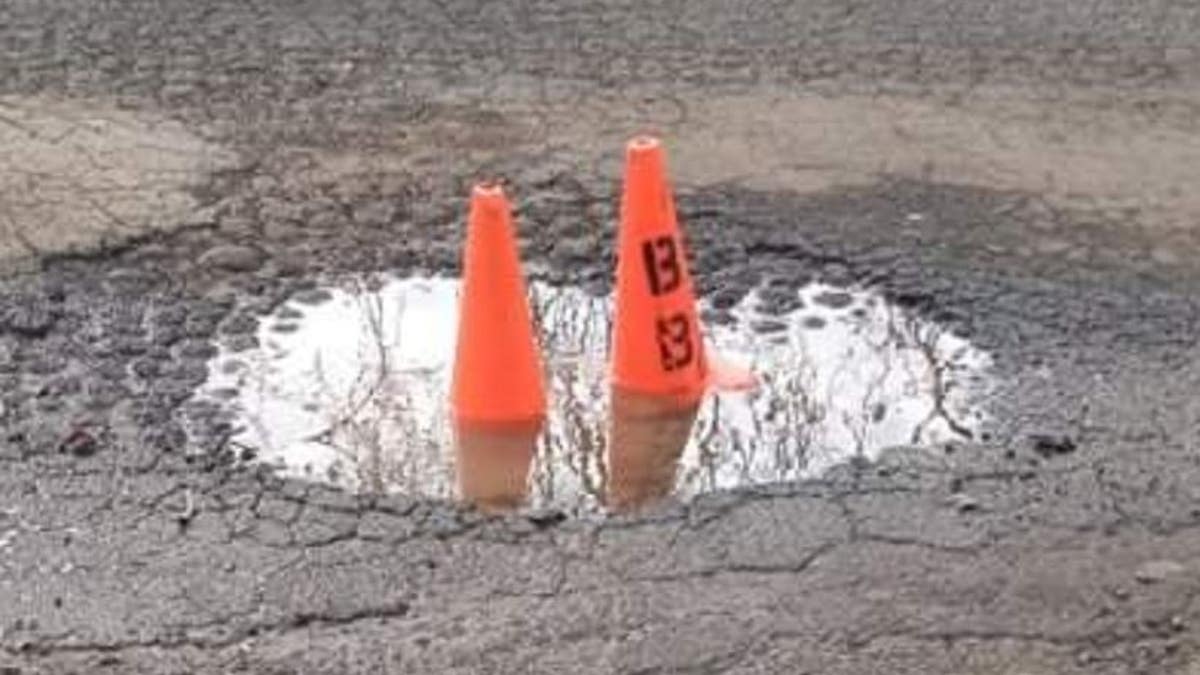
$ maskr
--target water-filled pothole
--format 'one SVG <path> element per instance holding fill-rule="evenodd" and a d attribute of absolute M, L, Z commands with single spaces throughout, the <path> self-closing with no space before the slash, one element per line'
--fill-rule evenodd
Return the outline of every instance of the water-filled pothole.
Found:
<path fill-rule="evenodd" d="M 765 297 L 779 295 L 779 288 L 758 289 L 728 311 L 725 322 L 709 326 L 708 343 L 728 360 L 752 366 L 762 385 L 751 393 L 714 393 L 702 405 L 679 463 L 673 491 L 682 498 L 709 490 L 815 476 L 830 466 L 895 445 L 930 444 L 972 436 L 984 420 L 976 404 L 986 389 L 989 357 L 963 340 L 886 302 L 873 292 L 814 285 L 784 291 L 790 312 L 778 315 L 764 312 Z M 408 278 L 332 288 L 288 301 L 258 326 L 259 348 L 237 352 L 224 349 L 211 362 L 211 375 L 197 399 L 216 401 L 235 416 L 234 442 L 287 474 L 358 489 L 452 498 L 455 490 L 453 440 L 447 401 L 456 337 L 459 281 L 445 278 Z M 607 479 L 608 342 L 611 331 L 611 302 L 578 289 L 534 283 L 529 291 L 547 371 L 550 411 L 529 478 L 528 504 L 580 512 L 599 508 Z"/>

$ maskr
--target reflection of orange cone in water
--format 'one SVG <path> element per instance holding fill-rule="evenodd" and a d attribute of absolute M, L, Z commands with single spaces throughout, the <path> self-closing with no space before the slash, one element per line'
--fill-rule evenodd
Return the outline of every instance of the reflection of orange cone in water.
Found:
<path fill-rule="evenodd" d="M 613 510 L 627 510 L 652 502 L 668 495 L 674 484 L 679 458 L 688 441 L 698 408 L 698 403 L 683 409 L 667 404 L 660 398 L 626 391 L 613 386 L 607 464 L 606 505 Z"/>
<path fill-rule="evenodd" d="M 459 490 L 464 498 L 486 509 L 515 508 L 524 500 L 534 448 L 545 418 L 546 408 L 541 362 L 537 349 L 512 223 L 510 206 L 500 186 L 480 185 L 473 189 L 463 263 L 463 278 L 457 348 L 451 392 L 451 401 L 456 443 Z"/>
<path fill-rule="evenodd" d="M 678 459 L 688 439 L 698 408 L 709 385 L 751 386 L 752 380 L 722 363 L 713 369 L 704 350 L 684 241 L 677 222 L 673 199 L 666 177 L 664 153 L 659 140 L 644 137 L 632 140 L 627 148 L 618 245 L 616 308 L 613 339 L 612 415 L 609 450 L 608 504 L 616 509 L 632 507 L 665 495 L 672 489 Z"/>

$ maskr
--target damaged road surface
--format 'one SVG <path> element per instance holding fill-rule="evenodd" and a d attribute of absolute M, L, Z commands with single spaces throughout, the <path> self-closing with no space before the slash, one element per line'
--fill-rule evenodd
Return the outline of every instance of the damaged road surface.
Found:
<path fill-rule="evenodd" d="M 129 2 L 110 7 L 20 0 L 0 5 L 0 673 L 418 672 L 1200 674 L 1200 248 L 1195 177 L 1200 155 L 1200 10 L 1181 3 L 1053 0 L 1035 3 L 834 2 L 536 3 Z M 352 280 L 457 275 L 467 186 L 480 177 L 502 177 L 517 206 L 523 260 L 533 281 L 605 298 L 611 291 L 614 216 L 622 141 L 649 128 L 666 139 L 699 292 L 714 326 L 753 294 L 765 325 L 789 315 L 807 284 L 865 289 L 990 356 L 984 421 L 958 437 L 855 456 L 805 478 L 705 491 L 622 517 L 585 517 L 548 507 L 492 518 L 426 494 L 354 492 L 277 473 L 237 441 L 236 422 L 221 405 L 194 405 L 215 357 L 260 349 L 259 321 L 291 303 L 318 305 Z"/>

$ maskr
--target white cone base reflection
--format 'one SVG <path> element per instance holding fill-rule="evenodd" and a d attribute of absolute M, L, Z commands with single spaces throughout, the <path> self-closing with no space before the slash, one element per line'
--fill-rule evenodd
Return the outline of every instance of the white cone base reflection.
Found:
<path fill-rule="evenodd" d="M 732 324 L 709 327 L 708 344 L 729 360 L 752 366 L 763 383 L 755 393 L 715 393 L 703 403 L 682 458 L 674 492 L 684 497 L 713 489 L 809 477 L 854 455 L 870 456 L 888 446 L 936 443 L 963 437 L 977 428 L 982 416 L 968 407 L 985 389 L 989 358 L 963 340 L 902 312 L 871 293 L 811 285 L 798 291 L 805 307 L 784 316 L 763 316 L 755 292 L 732 310 Z M 213 360 L 210 379 L 198 397 L 233 388 L 238 394 L 226 403 L 237 416 L 235 441 L 285 473 L 362 490 L 393 491 L 436 497 L 454 497 L 453 439 L 446 404 L 457 318 L 457 280 L 400 278 L 375 289 L 331 289 L 332 299 L 316 306 L 288 303 L 259 327 L 260 349 L 236 354 L 222 352 Z M 530 477 L 529 505 L 579 511 L 596 509 L 605 490 L 608 389 L 606 353 L 611 321 L 610 302 L 575 289 L 533 284 L 531 294 L 549 378 L 550 410 Z"/>

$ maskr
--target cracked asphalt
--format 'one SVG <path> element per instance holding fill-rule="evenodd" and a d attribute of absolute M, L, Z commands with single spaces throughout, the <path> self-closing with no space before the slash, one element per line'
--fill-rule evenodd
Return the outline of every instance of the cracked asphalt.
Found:
<path fill-rule="evenodd" d="M 1196 170 L 1200 158 L 1200 6 L 1179 0 L 681 2 L 292 2 L 7 0 L 0 4 L 0 673 L 360 672 L 837 673 L 1200 673 L 1200 389 Z M 665 136 L 701 290 L 726 308 L 758 284 L 865 283 L 989 350 L 997 362 L 992 429 L 971 443 L 890 450 L 876 462 L 854 461 L 816 480 L 712 494 L 631 516 L 583 522 L 548 511 L 491 519 L 457 506 L 405 497 L 356 495 L 280 478 L 235 456 L 222 410 L 187 403 L 217 345 L 251 348 L 256 316 L 345 275 L 455 270 L 467 187 L 478 176 L 502 176 L 517 198 L 524 256 L 531 276 L 607 292 L 621 141 L 643 129 Z"/>

